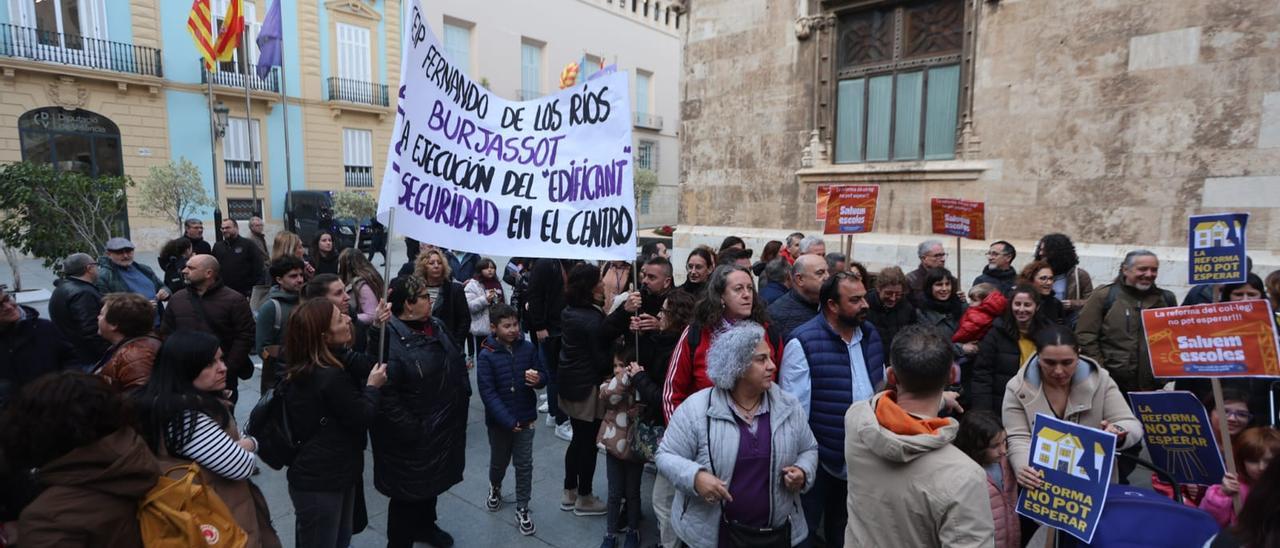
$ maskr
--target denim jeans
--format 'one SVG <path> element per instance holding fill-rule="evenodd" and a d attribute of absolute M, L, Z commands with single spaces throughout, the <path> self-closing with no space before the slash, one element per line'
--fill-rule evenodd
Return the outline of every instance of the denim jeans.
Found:
<path fill-rule="evenodd" d="M 290 486 L 288 490 L 295 512 L 295 541 L 297 546 L 345 548 L 349 546 L 353 531 L 353 521 L 356 493 L 355 485 L 343 491 L 301 491 Z"/>
<path fill-rule="evenodd" d="M 492 486 L 501 486 L 509 462 L 515 467 L 516 499 L 518 508 L 527 508 L 531 497 L 532 469 L 532 446 L 535 432 L 533 428 L 526 428 L 519 432 L 512 432 L 502 428 L 488 425 L 488 436 L 490 447 L 489 481 Z"/>
<path fill-rule="evenodd" d="M 638 531 L 641 517 L 641 482 L 644 466 L 643 462 L 622 460 L 606 453 L 606 468 L 608 484 L 607 513 L 607 533 L 615 536 L 619 534 L 619 516 L 622 509 L 622 499 L 626 499 L 626 514 L 625 525 L 634 531 Z"/>

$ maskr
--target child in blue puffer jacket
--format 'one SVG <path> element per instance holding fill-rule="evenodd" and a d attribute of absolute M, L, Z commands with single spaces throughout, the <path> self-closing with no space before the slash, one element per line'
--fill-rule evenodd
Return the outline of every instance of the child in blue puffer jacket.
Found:
<path fill-rule="evenodd" d="M 501 485 L 509 463 L 514 465 L 516 479 L 516 523 L 522 535 L 532 535 L 536 530 L 529 514 L 532 478 L 532 446 L 537 415 L 537 389 L 545 384 L 547 376 L 539 354 L 531 342 L 523 338 L 516 309 L 499 302 L 491 306 L 489 313 L 492 333 L 483 343 L 477 358 L 477 383 L 484 406 L 491 453 L 489 470 L 490 486 L 485 507 L 494 513 L 501 508 Z"/>

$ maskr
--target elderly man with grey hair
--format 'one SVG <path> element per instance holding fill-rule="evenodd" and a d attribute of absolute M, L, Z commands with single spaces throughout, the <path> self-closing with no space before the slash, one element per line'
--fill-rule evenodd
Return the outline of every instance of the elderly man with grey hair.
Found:
<path fill-rule="evenodd" d="M 64 335 L 74 348 L 77 364 L 86 368 L 97 362 L 109 347 L 109 343 L 99 335 L 97 318 L 104 298 L 96 285 L 99 266 L 93 256 L 85 253 L 73 253 L 61 261 L 65 278 L 55 281 L 55 289 L 48 303 L 49 318 Z"/>
<path fill-rule="evenodd" d="M 758 528 L 774 528 L 778 536 L 771 545 L 797 545 L 808 536 L 808 528 L 800 507 L 800 494 L 811 488 L 817 465 L 817 444 L 799 402 L 772 382 L 777 370 L 762 326 L 745 319 L 718 335 L 706 353 L 707 375 L 714 385 L 690 396 L 672 416 L 655 458 L 660 473 L 677 487 L 670 520 L 678 537 L 692 548 L 714 548 L 721 545 L 737 545 L 732 537 L 721 542 L 722 521 Z"/>
<path fill-rule="evenodd" d="M 945 267 L 948 254 L 945 250 L 941 241 L 931 238 L 920 243 L 917 248 L 917 255 L 919 259 L 919 264 L 917 268 L 906 274 L 907 284 L 907 295 L 910 302 L 919 309 L 924 299 L 924 283 L 928 269 Z"/>
<path fill-rule="evenodd" d="M 799 244 L 799 251 L 801 256 L 812 254 L 820 257 L 824 257 L 826 253 L 825 242 L 821 236 L 809 236 L 802 239 Z"/>
<path fill-rule="evenodd" d="M 830 275 L 825 258 L 820 255 L 807 254 L 799 256 L 792 266 L 791 289 L 772 303 L 767 309 L 772 327 L 776 328 L 783 341 L 788 340 L 792 330 L 819 314 L 818 297 L 822 284 Z"/>

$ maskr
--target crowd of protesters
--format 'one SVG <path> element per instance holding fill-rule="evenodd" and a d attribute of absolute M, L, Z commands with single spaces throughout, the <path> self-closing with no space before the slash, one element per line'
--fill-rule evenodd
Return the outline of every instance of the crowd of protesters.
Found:
<path fill-rule="evenodd" d="M 889 265 L 874 274 L 851 256 L 827 252 L 823 238 L 796 233 L 765 245 L 757 261 L 741 237 L 689 250 L 678 282 L 665 243 L 645 244 L 635 262 L 513 258 L 502 269 L 490 258 L 406 239 L 409 262 L 389 281 L 357 249 L 339 249 L 335 235 L 321 231 L 310 243 L 281 231 L 269 246 L 257 217 L 243 238 L 238 221 L 223 220 L 215 245 L 203 240 L 203 222 L 193 220 L 159 251 L 159 270 L 134 262 L 134 243 L 112 237 L 100 259 L 80 252 L 67 257 L 45 319 L 0 289 L 0 546 L 141 546 L 136 510 L 174 463 L 195 463 L 250 546 L 280 546 L 265 498 L 254 483 L 260 444 L 235 423 L 238 381 L 250 379 L 261 359 L 261 391 L 282 398 L 297 451 L 286 471 L 298 546 L 344 547 L 367 526 L 364 454 L 372 447 L 374 488 L 390 500 L 384 529 L 390 547 L 455 544 L 437 518 L 437 501 L 463 479 L 470 398 L 478 390 L 490 452 L 487 491 L 471 494 L 493 513 L 503 508 L 506 469 L 515 468 L 514 525 L 523 536 L 538 533 L 532 512 L 534 440 L 540 412 L 565 442 L 560 509 L 578 516 L 603 516 L 601 548 L 651 546 L 1026 546 L 1037 526 L 1013 512 L 1018 491 L 1042 485 L 1029 460 L 1032 422 L 1041 413 L 1116 434 L 1118 452 L 1141 452 L 1143 428 L 1129 408 L 1128 392 L 1165 389 L 1168 382 L 1153 377 L 1138 316 L 1143 309 L 1177 306 L 1175 295 L 1155 284 L 1160 261 L 1150 250 L 1130 250 L 1113 278 L 1095 287 L 1067 235 L 1046 234 L 1020 268 L 1011 242 L 993 242 L 982 274 L 966 287 L 945 267 L 948 253 L 937 239 L 919 243 L 916 265 Z M 1204 384 L 1182 382 L 1211 412 L 1216 437 L 1233 439 L 1238 470 L 1214 486 L 1180 486 L 1185 503 L 1207 511 L 1223 527 L 1213 546 L 1274 546 L 1279 543 L 1280 467 L 1270 464 L 1280 445 L 1264 381 L 1228 382 L 1220 410 Z M 1280 305 L 1280 271 L 1239 284 L 1197 287 L 1183 303 L 1257 299 Z M 644 507 L 653 507 L 659 538 L 640 539 Z M 1129 482 L 1131 460 L 1118 459 L 1113 481 Z M 646 469 L 655 474 L 649 500 L 639 488 Z M 602 450 L 608 486 L 593 485 Z M 1152 477 L 1155 490 L 1172 496 L 1172 486 Z"/>

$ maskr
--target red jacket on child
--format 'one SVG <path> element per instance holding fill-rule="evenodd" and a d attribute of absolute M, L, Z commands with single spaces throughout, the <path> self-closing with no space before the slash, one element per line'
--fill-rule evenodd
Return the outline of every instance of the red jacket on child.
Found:
<path fill-rule="evenodd" d="M 980 341 L 987 333 L 996 318 L 1003 314 L 1007 305 L 1007 298 L 1000 291 L 992 291 L 979 305 L 966 309 L 952 338 L 952 342 L 960 344 Z"/>

